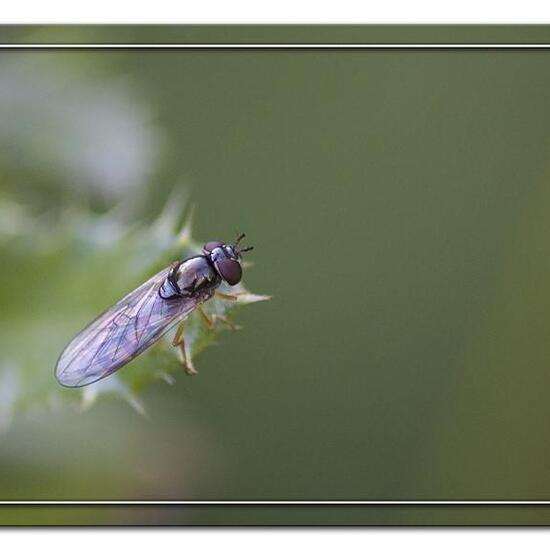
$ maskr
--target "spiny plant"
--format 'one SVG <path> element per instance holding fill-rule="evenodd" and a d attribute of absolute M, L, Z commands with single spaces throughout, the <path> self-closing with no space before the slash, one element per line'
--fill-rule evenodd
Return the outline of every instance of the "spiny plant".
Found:
<path fill-rule="evenodd" d="M 0 276 L 0 292 L 3 314 L 0 319 L 0 427 L 7 427 L 14 414 L 44 408 L 74 407 L 81 410 L 89 408 L 102 396 L 113 396 L 125 399 L 139 412 L 146 413 L 140 395 L 147 386 L 160 381 L 174 383 L 176 370 L 181 369 L 170 333 L 114 375 L 82 389 L 64 389 L 55 382 L 53 370 L 57 357 L 70 338 L 103 310 L 117 301 L 152 275 L 175 260 L 198 253 L 202 246 L 191 236 L 191 217 L 188 213 L 183 224 L 179 223 L 184 202 L 181 197 L 170 197 L 165 209 L 156 220 L 147 224 L 128 221 L 128 213 L 117 207 L 104 214 L 96 214 L 79 207 L 67 208 L 55 221 L 45 216 L 35 218 L 21 205 L 3 196 L 0 200 L 0 219 L 5 221 L 0 227 L 0 256 L 3 266 Z M 215 341 L 219 331 L 229 329 L 219 322 L 213 331 L 195 313 L 186 320 L 186 340 L 190 355 L 194 357 Z M 265 295 L 253 294 L 240 284 L 231 290 L 239 296 L 236 301 L 210 300 L 204 304 L 205 313 L 234 319 L 239 306 L 268 299 Z"/>

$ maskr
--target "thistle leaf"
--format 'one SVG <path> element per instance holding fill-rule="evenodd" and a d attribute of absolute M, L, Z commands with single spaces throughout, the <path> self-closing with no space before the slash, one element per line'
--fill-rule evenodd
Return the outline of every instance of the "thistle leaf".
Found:
<path fill-rule="evenodd" d="M 167 335 L 114 375 L 82 389 L 66 389 L 57 384 L 53 372 L 56 359 L 66 343 L 92 319 L 153 274 L 177 259 L 199 253 L 201 246 L 192 238 L 189 213 L 181 231 L 177 229 L 182 210 L 182 195 L 174 195 L 159 217 L 150 225 L 140 225 L 128 220 L 128 212 L 116 207 L 106 214 L 94 214 L 76 207 L 54 223 L 46 216 L 32 222 L 32 232 L 24 222 L 5 227 L 0 225 L 0 253 L 5 265 L 1 280 L 0 296 L 4 314 L 0 320 L 0 430 L 5 429 L 15 414 L 47 408 L 71 407 L 82 412 L 112 396 L 121 397 L 141 414 L 146 414 L 145 401 L 140 395 L 147 386 L 156 383 L 177 383 L 182 377 L 176 350 L 171 344 L 172 333 Z M 231 289 L 220 290 L 237 295 L 236 301 L 210 300 L 203 305 L 207 315 L 232 323 L 239 307 L 270 298 L 250 292 L 240 283 Z M 194 357 L 215 341 L 220 331 L 230 328 L 225 322 L 218 322 L 214 329 L 209 328 L 196 313 L 186 319 L 186 340 L 190 355 Z M 5 198 L 1 202 L 2 211 L 13 212 L 16 220 L 33 219 L 24 207 Z"/>

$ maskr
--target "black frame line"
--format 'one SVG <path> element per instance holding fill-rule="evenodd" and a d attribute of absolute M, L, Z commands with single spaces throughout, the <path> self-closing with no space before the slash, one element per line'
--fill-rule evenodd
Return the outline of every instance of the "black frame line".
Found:
<path fill-rule="evenodd" d="M 403 49 L 416 50 L 550 50 L 550 44 L 544 43 L 416 43 L 239 43 L 87 43 L 36 43 L 32 44 L 16 43 L 0 43 L 0 50 L 50 50 L 54 49 L 77 50 L 100 49 L 104 50 L 121 49 L 133 50 L 150 49 L 166 50 L 171 49 L 194 50 L 261 50 L 399 50 Z M 550 500 L 496 500 L 0 500 L 0 507 L 11 506 L 146 506 L 228 506 L 328 506 L 333 505 L 350 506 L 487 506 L 519 505 L 524 506 L 550 506 Z"/>

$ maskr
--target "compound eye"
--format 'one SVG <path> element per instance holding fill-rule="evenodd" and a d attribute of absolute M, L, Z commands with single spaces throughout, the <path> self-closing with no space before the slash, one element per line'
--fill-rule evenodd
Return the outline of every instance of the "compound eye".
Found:
<path fill-rule="evenodd" d="M 221 276 L 229 285 L 233 286 L 239 283 L 241 279 L 242 275 L 242 269 L 240 264 L 238 261 L 227 259 L 223 259 L 216 262 L 216 266 Z"/>
<path fill-rule="evenodd" d="M 206 252 L 212 252 L 215 248 L 222 247 L 223 243 L 219 241 L 211 241 L 207 243 L 206 243 L 203 248 Z"/>

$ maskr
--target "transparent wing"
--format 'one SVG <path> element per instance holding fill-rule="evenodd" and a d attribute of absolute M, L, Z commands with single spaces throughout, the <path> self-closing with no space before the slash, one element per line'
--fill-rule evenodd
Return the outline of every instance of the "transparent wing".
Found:
<path fill-rule="evenodd" d="M 210 297 L 209 290 L 192 296 L 168 300 L 162 299 L 157 291 L 164 281 L 170 268 L 166 268 L 103 313 L 78 334 L 66 347 L 59 358 L 55 370 L 55 375 L 60 384 L 70 387 L 79 387 L 93 383 L 111 374 L 123 366 L 151 345 L 178 322 L 194 310 L 196 306 Z"/>

